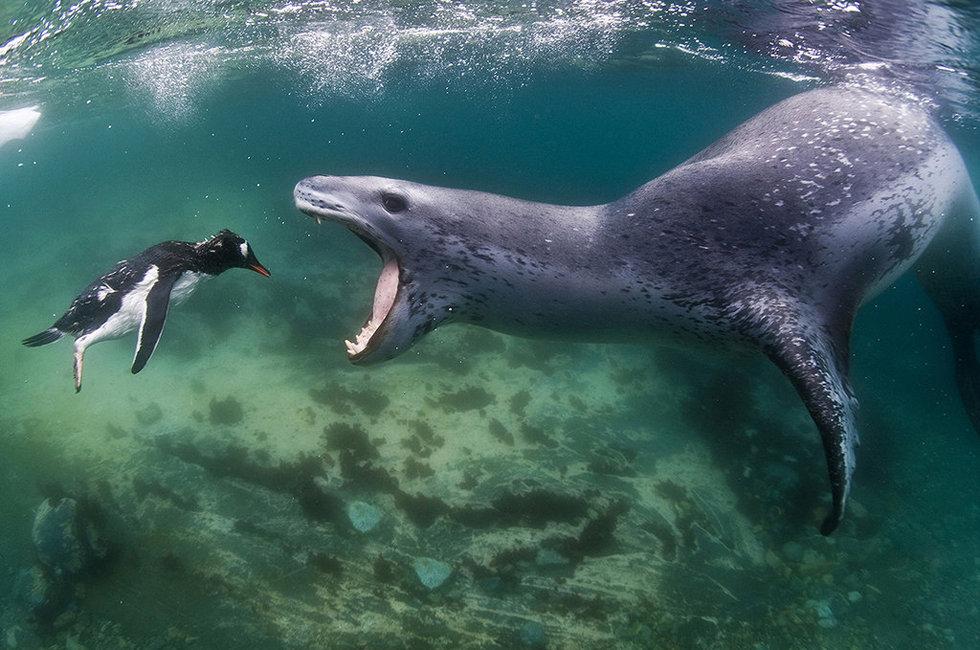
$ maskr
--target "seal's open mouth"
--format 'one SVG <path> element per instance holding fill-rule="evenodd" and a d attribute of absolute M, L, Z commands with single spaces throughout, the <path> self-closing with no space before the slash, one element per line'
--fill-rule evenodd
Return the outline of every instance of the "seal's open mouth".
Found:
<path fill-rule="evenodd" d="M 372 312 L 366 323 L 356 336 L 354 341 L 345 340 L 348 357 L 354 359 L 377 345 L 376 339 L 380 340 L 379 331 L 385 325 L 395 303 L 400 285 L 400 271 L 396 258 L 392 256 L 386 260 L 382 254 L 384 264 L 375 289 Z"/>
<path fill-rule="evenodd" d="M 356 362 L 367 357 L 378 348 L 391 328 L 392 313 L 401 287 L 401 269 L 397 256 L 371 228 L 360 218 L 346 210 L 324 208 L 297 197 L 296 205 L 299 210 L 312 217 L 319 223 L 327 219 L 341 223 L 371 247 L 381 258 L 383 265 L 375 290 L 371 314 L 353 340 L 344 340 L 349 361 Z"/>

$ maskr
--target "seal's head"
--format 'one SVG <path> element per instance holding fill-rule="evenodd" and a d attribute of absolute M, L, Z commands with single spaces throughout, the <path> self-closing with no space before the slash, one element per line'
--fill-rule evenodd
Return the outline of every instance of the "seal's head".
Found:
<path fill-rule="evenodd" d="M 353 363 L 368 364 L 393 358 L 408 349 L 416 340 L 453 315 L 460 289 L 447 281 L 445 245 L 434 235 L 444 230 L 445 197 L 434 197 L 432 193 L 444 190 L 404 181 L 375 177 L 312 176 L 301 181 L 295 186 L 294 199 L 297 208 L 318 221 L 329 220 L 339 222 L 368 244 L 380 256 L 383 266 L 375 291 L 372 312 L 356 337 L 346 342 L 348 358 Z"/>

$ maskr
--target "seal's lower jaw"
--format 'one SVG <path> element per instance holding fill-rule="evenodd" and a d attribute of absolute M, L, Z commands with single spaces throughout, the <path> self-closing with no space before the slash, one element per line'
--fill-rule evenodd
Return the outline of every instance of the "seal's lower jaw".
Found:
<path fill-rule="evenodd" d="M 325 219 L 341 223 L 371 247 L 381 258 L 383 265 L 375 290 L 371 314 L 361 329 L 352 340 L 344 340 L 349 361 L 356 364 L 368 364 L 383 345 L 389 334 L 394 331 L 395 306 L 401 292 L 402 284 L 401 266 L 393 250 L 385 244 L 381 238 L 368 231 L 367 227 L 355 216 L 346 212 L 326 210 L 303 201 L 297 200 L 297 207 L 320 223 Z"/>

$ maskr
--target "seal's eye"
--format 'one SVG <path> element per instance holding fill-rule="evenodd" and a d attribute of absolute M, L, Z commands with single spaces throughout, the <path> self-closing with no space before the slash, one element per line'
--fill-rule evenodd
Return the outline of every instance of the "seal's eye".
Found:
<path fill-rule="evenodd" d="M 382 207 L 390 213 L 396 213 L 404 211 L 407 207 L 407 203 L 404 198 L 396 194 L 389 192 L 384 192 L 381 196 Z"/>

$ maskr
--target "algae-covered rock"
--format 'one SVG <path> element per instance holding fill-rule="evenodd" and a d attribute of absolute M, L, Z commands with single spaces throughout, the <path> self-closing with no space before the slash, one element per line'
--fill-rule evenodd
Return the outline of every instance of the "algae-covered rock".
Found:
<path fill-rule="evenodd" d="M 86 563 L 86 552 L 79 534 L 78 521 L 78 504 L 73 498 L 63 498 L 53 505 L 50 499 L 46 499 L 39 507 L 35 517 L 32 532 L 32 538 L 39 561 L 56 575 L 69 575 L 77 573 L 83 569 Z"/>
<path fill-rule="evenodd" d="M 535 562 L 538 566 L 545 567 L 565 566 L 570 563 L 569 559 L 560 553 L 552 549 L 547 548 L 543 548 L 538 550 L 535 556 Z"/>
<path fill-rule="evenodd" d="M 37 510 L 32 531 L 32 539 L 38 560 L 54 576 L 73 576 L 107 559 L 110 552 L 110 544 L 105 538 L 90 508 L 84 509 L 74 498 L 66 497 L 55 501 L 46 498 Z"/>
<path fill-rule="evenodd" d="M 422 585 L 431 590 L 435 590 L 444 584 L 452 574 L 453 570 L 451 566 L 444 562 L 435 559 L 424 557 L 414 559 L 413 567 L 418 578 Z"/>
<path fill-rule="evenodd" d="M 66 610 L 72 603 L 72 589 L 67 578 L 59 577 L 40 567 L 36 566 L 19 572 L 14 587 L 14 594 L 17 607 L 28 614 L 37 622 L 46 623 L 52 621 Z"/>
<path fill-rule="evenodd" d="M 212 424 L 219 425 L 234 425 L 240 423 L 244 417 L 244 412 L 240 402 L 233 397 L 230 396 L 223 400 L 212 399 L 209 405 L 209 420 Z"/>
<path fill-rule="evenodd" d="M 136 418 L 138 423 L 144 426 L 150 426 L 160 421 L 163 416 L 163 412 L 161 408 L 157 403 L 154 402 L 149 404 L 145 407 L 136 411 Z"/>
<path fill-rule="evenodd" d="M 32 630 L 24 625 L 15 625 L 5 630 L 6 631 L 0 639 L 6 644 L 3 647 L 11 650 L 16 649 L 30 649 L 42 647 L 41 638 Z"/>
<path fill-rule="evenodd" d="M 23 571 L 18 574 L 15 590 L 17 599 L 31 611 L 42 608 L 49 599 L 52 591 L 53 584 L 39 567 L 33 567 Z"/>
<path fill-rule="evenodd" d="M 782 547 L 782 552 L 784 557 L 791 562 L 798 562 L 802 561 L 804 554 L 804 548 L 798 543 L 794 541 L 788 541 Z"/>
<path fill-rule="evenodd" d="M 535 621 L 529 621 L 520 628 L 518 636 L 523 647 L 539 649 L 547 647 L 547 640 L 545 628 L 539 623 Z"/>
<path fill-rule="evenodd" d="M 829 600 L 824 599 L 820 600 L 812 600 L 808 601 L 808 605 L 814 610 L 818 618 L 817 622 L 820 627 L 827 629 L 832 628 L 837 626 L 837 620 L 831 607 Z"/>

